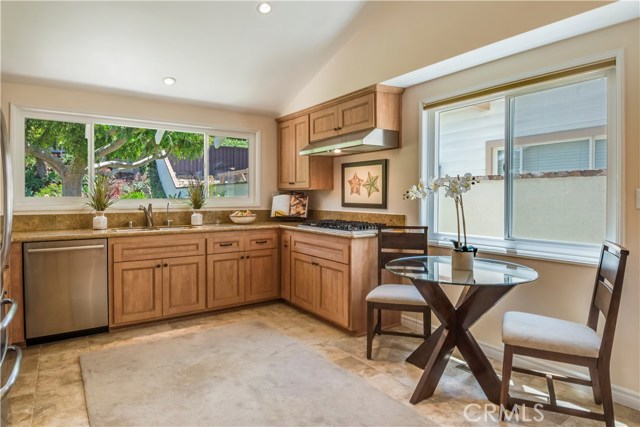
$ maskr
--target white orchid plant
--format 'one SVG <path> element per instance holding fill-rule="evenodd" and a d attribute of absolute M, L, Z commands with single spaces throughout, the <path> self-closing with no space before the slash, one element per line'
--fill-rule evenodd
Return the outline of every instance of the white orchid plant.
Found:
<path fill-rule="evenodd" d="M 457 229 L 457 240 L 452 240 L 455 250 L 463 252 L 475 252 L 478 250 L 467 243 L 466 223 L 464 213 L 463 194 L 471 190 L 472 186 L 479 183 L 478 179 L 469 173 L 467 173 L 462 176 L 451 177 L 447 175 L 443 178 L 436 178 L 429 186 L 425 186 L 421 179 L 417 185 L 412 186 L 403 194 L 403 199 L 413 200 L 426 198 L 431 193 L 435 193 L 441 188 L 446 189 L 445 197 L 450 197 L 454 199 L 456 209 Z M 461 234 L 461 222 L 462 224 L 462 237 Z"/>

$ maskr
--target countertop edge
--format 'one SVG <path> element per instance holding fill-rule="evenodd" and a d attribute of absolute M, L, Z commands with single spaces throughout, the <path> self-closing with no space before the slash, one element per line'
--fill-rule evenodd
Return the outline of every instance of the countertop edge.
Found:
<path fill-rule="evenodd" d="M 367 238 L 376 237 L 376 233 L 356 235 L 337 234 L 321 230 L 302 229 L 292 225 L 264 222 L 263 223 L 247 224 L 242 225 L 229 223 L 230 224 L 209 224 L 176 230 L 131 231 L 123 232 L 119 232 L 114 229 L 100 230 L 85 229 L 75 230 L 27 231 L 12 233 L 12 242 L 17 243 L 45 241 L 89 239 L 138 237 L 143 236 L 178 235 L 184 235 L 217 232 L 250 230 L 271 229 L 281 229 L 353 239 Z"/>

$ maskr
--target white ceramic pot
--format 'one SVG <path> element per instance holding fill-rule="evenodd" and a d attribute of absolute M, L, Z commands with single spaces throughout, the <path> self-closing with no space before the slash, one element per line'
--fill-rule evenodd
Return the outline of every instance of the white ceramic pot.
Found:
<path fill-rule="evenodd" d="M 472 251 L 463 251 L 453 250 L 451 255 L 452 259 L 452 270 L 466 270 L 468 271 L 473 270 L 474 252 Z"/>
<path fill-rule="evenodd" d="M 196 211 L 195 210 L 191 216 L 191 225 L 202 225 L 203 223 L 203 215 L 200 213 Z"/>
<path fill-rule="evenodd" d="M 97 210 L 96 215 L 93 219 L 93 229 L 98 230 L 103 230 L 107 229 L 107 218 L 104 211 L 98 211 Z"/>

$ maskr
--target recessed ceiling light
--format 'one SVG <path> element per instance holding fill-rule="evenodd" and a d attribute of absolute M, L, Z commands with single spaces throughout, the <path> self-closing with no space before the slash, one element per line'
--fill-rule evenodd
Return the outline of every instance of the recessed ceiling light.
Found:
<path fill-rule="evenodd" d="M 176 79 L 172 77 L 166 77 L 163 79 L 163 83 L 166 85 L 172 85 L 176 83 Z"/>
<path fill-rule="evenodd" d="M 271 6 L 268 2 L 264 1 L 262 1 L 258 4 L 257 8 L 258 12 L 262 14 L 267 14 L 271 11 L 272 7 Z"/>

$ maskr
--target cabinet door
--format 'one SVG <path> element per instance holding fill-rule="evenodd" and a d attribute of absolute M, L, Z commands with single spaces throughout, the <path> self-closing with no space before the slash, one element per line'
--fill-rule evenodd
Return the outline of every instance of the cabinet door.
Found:
<path fill-rule="evenodd" d="M 135 261 L 114 263 L 113 296 L 113 319 L 116 324 L 155 319 L 162 317 L 162 260 L 146 260 L 144 261 Z"/>
<path fill-rule="evenodd" d="M 310 127 L 309 132 L 309 141 L 314 142 L 338 135 L 339 131 L 339 123 L 338 106 L 332 106 L 312 112 L 309 116 Z"/>
<path fill-rule="evenodd" d="M 247 251 L 245 254 L 245 301 L 248 302 L 277 298 L 280 293 L 280 286 L 278 278 L 278 249 L 266 249 L 262 250 Z"/>
<path fill-rule="evenodd" d="M 300 156 L 298 152 L 307 145 L 309 141 L 309 116 L 305 115 L 279 124 L 279 180 L 278 187 L 285 189 L 308 189 L 310 186 L 309 171 L 310 167 L 310 158 L 306 156 Z"/>
<path fill-rule="evenodd" d="M 296 253 L 291 253 L 291 301 L 292 303 L 310 311 L 315 311 L 318 276 L 319 271 L 313 258 L 307 255 Z"/>
<path fill-rule="evenodd" d="M 374 94 L 370 94 L 339 104 L 338 109 L 339 120 L 338 127 L 340 134 L 345 134 L 375 127 L 375 98 Z"/>
<path fill-rule="evenodd" d="M 205 267 L 206 265 L 204 256 L 193 256 L 191 257 L 170 258 L 163 260 L 163 315 L 171 315 L 191 312 L 205 309 L 206 300 L 205 297 Z"/>
<path fill-rule="evenodd" d="M 349 327 L 349 265 L 321 259 L 317 259 L 316 264 L 319 271 L 319 279 L 317 303 L 315 312 L 320 315 L 345 327 Z"/>
<path fill-rule="evenodd" d="M 291 275 L 290 268 L 291 264 L 290 255 L 291 257 L 290 246 L 291 234 L 287 232 L 283 232 L 281 239 L 281 244 L 280 253 L 281 259 L 280 263 L 281 279 L 281 298 L 290 301 L 291 297 Z"/>
<path fill-rule="evenodd" d="M 207 259 L 207 308 L 212 308 L 236 305 L 244 303 L 244 281 L 243 260 L 244 252 L 235 252 L 209 255 Z"/>

